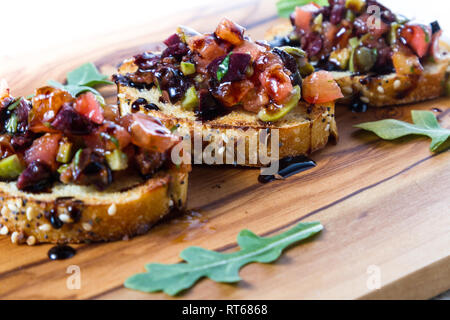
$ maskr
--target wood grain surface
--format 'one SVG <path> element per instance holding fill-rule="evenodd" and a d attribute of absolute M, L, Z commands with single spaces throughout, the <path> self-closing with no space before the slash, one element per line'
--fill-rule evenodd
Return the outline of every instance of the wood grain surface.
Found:
<path fill-rule="evenodd" d="M 224 252 L 236 250 L 236 237 L 241 229 L 247 228 L 261 235 L 273 235 L 301 221 L 321 221 L 326 229 L 313 239 L 288 250 L 278 262 L 269 265 L 253 264 L 242 269 L 241 275 L 244 280 L 235 285 L 217 284 L 207 279 L 177 298 L 186 299 L 365 299 L 396 298 L 419 299 L 430 298 L 450 288 L 450 152 L 430 153 L 428 139 L 408 137 L 392 142 L 383 141 L 371 134 L 352 128 L 354 124 L 386 118 L 394 118 L 410 121 L 410 111 L 441 109 L 436 114 L 444 127 L 450 128 L 450 99 L 444 98 L 416 105 L 369 110 L 363 114 L 352 113 L 344 106 L 337 107 L 337 119 L 341 137 L 340 142 L 312 155 L 318 167 L 287 179 L 263 185 L 256 181 L 260 170 L 228 167 L 195 167 L 190 178 L 189 207 L 199 215 L 190 214 L 158 225 L 146 235 L 122 242 L 78 245 L 76 257 L 63 261 L 51 261 L 47 258 L 48 244 L 33 247 L 12 245 L 8 237 L 0 238 L 0 298 L 53 299 L 169 299 L 165 294 L 145 294 L 123 288 L 123 281 L 132 274 L 143 271 L 144 264 L 152 262 L 174 263 L 179 261 L 179 252 L 188 246 L 195 245 Z M 28 94 L 49 79 L 63 81 L 66 72 L 88 61 L 94 61 L 102 71 L 111 74 L 123 59 L 149 49 L 153 49 L 181 23 L 205 31 L 212 30 L 221 16 L 227 16 L 246 26 L 252 38 L 262 38 L 265 30 L 277 21 L 274 1 L 233 1 L 218 3 L 196 12 L 186 12 L 181 16 L 163 17 L 140 27 L 96 39 L 89 39 L 66 48 L 52 48 L 37 55 L 25 55 L 0 63 L 0 76 L 8 79 L 15 95 Z M 69 265 L 79 266 L 81 271 L 81 290 L 69 290 L 65 284 L 69 276 L 66 272 Z M 380 271 L 381 289 L 371 289 L 367 284 L 372 268 Z M 113 103 L 115 93 L 113 88 L 106 88 L 102 91 Z"/>

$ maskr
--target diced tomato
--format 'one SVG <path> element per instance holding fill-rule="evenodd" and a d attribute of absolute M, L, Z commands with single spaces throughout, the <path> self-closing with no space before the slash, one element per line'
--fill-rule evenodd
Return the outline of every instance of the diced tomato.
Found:
<path fill-rule="evenodd" d="M 382 21 L 381 19 L 380 19 L 375 22 L 374 26 L 369 28 L 369 32 L 376 38 L 378 39 L 379 38 L 390 30 L 390 26 Z"/>
<path fill-rule="evenodd" d="M 54 119 L 61 108 L 65 104 L 73 101 L 74 99 L 71 94 L 63 90 L 51 87 L 44 87 L 36 90 L 35 95 L 32 100 L 32 109 L 30 113 L 30 129 L 34 132 L 56 132 L 56 130 L 51 129 L 49 125 Z"/>
<path fill-rule="evenodd" d="M 88 92 L 83 94 L 78 97 L 75 103 L 74 108 L 77 112 L 89 119 L 93 122 L 97 124 L 101 124 L 104 120 L 103 110 L 100 104 L 93 93 Z"/>
<path fill-rule="evenodd" d="M 430 47 L 432 34 L 431 33 L 431 29 L 429 26 L 419 25 L 413 25 L 407 24 L 401 31 L 401 35 L 406 41 L 411 48 L 420 58 L 424 57 L 427 53 Z"/>
<path fill-rule="evenodd" d="M 324 47 L 326 51 L 331 51 L 337 39 L 336 35 L 339 30 L 338 27 L 328 22 L 324 22 L 326 23 L 323 23 L 324 37 Z"/>
<path fill-rule="evenodd" d="M 269 66 L 265 71 L 261 73 L 259 79 L 262 85 L 268 94 L 275 102 L 279 104 L 283 104 L 290 95 L 293 89 L 292 83 L 290 78 L 284 71 L 282 65 L 278 64 L 274 64 Z"/>
<path fill-rule="evenodd" d="M 201 57 L 206 60 L 210 62 L 215 59 L 222 56 L 227 54 L 228 47 L 224 46 L 218 44 L 213 35 L 199 35 L 191 37 L 187 40 L 189 48 L 194 52 L 198 52 Z"/>
<path fill-rule="evenodd" d="M 331 73 L 324 71 L 319 71 L 310 75 L 304 79 L 302 87 L 302 94 L 305 101 L 312 104 L 331 102 L 344 97 L 338 85 L 334 79 Z"/>
<path fill-rule="evenodd" d="M 254 61 L 263 53 L 267 51 L 265 47 L 249 41 L 244 41 L 243 43 L 233 49 L 233 53 L 247 53 L 251 55 L 252 59 L 252 61 Z"/>
<path fill-rule="evenodd" d="M 6 80 L 4 79 L 0 79 L 0 100 L 4 98 L 9 96 L 10 93 L 8 84 Z"/>
<path fill-rule="evenodd" d="M 220 101 L 223 105 L 228 107 L 232 107 L 238 104 L 247 94 L 250 90 L 254 88 L 254 86 L 252 82 L 248 80 L 241 80 L 243 81 L 226 82 L 221 84 L 214 93 L 214 97 Z"/>
<path fill-rule="evenodd" d="M 220 22 L 217 27 L 215 33 L 217 37 L 234 45 L 238 45 L 242 43 L 244 39 L 244 34 L 245 28 L 239 25 L 228 19 L 224 18 Z"/>
<path fill-rule="evenodd" d="M 260 111 L 261 108 L 269 104 L 269 97 L 263 88 L 260 88 L 259 91 L 258 91 L 254 89 L 249 91 L 242 101 L 243 107 L 245 110 L 256 113 Z"/>
<path fill-rule="evenodd" d="M 308 4 L 300 7 L 296 7 L 295 14 L 295 26 L 301 30 L 308 31 L 310 30 L 313 17 L 313 16 L 321 7 L 317 4 L 312 2 Z"/>
<path fill-rule="evenodd" d="M 62 134 L 52 134 L 48 133 L 43 136 L 35 140 L 32 145 L 25 153 L 25 161 L 28 165 L 34 161 L 38 161 L 42 162 L 46 164 L 52 168 L 52 170 L 56 170 L 57 166 L 56 158 L 59 147 L 59 142 L 62 138 Z"/>
<path fill-rule="evenodd" d="M 119 108 L 115 105 L 105 105 L 104 108 L 104 116 L 105 120 L 106 120 L 114 122 L 118 122 L 120 117 L 120 113 Z"/>
<path fill-rule="evenodd" d="M 162 153 L 166 151 L 182 140 L 180 138 L 172 134 L 168 129 L 163 126 L 155 119 L 143 113 L 134 113 L 128 121 L 130 122 L 129 129 L 133 144 L 148 150 L 155 151 Z"/>
<path fill-rule="evenodd" d="M 122 150 L 128 146 L 131 142 L 131 136 L 125 128 L 117 124 L 112 122 L 106 121 L 103 125 L 87 136 L 84 136 L 84 141 L 87 147 L 94 150 L 104 150 L 111 151 L 118 148 Z"/>
<path fill-rule="evenodd" d="M 397 74 L 412 75 L 418 75 L 422 74 L 423 70 L 424 70 L 419 58 L 419 57 L 412 53 L 411 50 L 405 47 L 404 50 L 396 49 L 392 57 L 393 64 Z"/>

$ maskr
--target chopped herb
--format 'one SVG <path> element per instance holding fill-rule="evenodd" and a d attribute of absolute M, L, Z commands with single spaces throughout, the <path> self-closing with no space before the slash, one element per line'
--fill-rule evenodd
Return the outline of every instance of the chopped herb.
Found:
<path fill-rule="evenodd" d="M 219 65 L 218 67 L 217 74 L 217 78 L 219 82 L 220 82 L 227 73 L 229 68 L 229 63 L 232 52 L 230 52 Z"/>
<path fill-rule="evenodd" d="M 18 97 L 20 98 L 17 98 L 15 102 L 8 106 L 8 110 L 11 111 L 13 110 L 18 106 L 22 99 L 22 97 Z"/>

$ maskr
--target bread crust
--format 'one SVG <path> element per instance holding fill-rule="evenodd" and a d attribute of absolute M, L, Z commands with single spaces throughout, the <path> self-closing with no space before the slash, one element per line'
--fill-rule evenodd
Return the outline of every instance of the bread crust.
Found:
<path fill-rule="evenodd" d="M 31 245 L 38 243 L 74 243 L 108 241 L 118 240 L 146 233 L 151 226 L 175 209 L 184 210 L 186 203 L 188 179 L 188 173 L 175 168 L 165 171 L 161 171 L 151 178 L 145 181 L 130 175 L 126 178 L 116 182 L 107 190 L 101 192 L 90 186 L 80 186 L 56 184 L 49 193 L 32 194 L 17 190 L 15 182 L 6 183 L 0 181 L 0 219 L 2 234 L 10 234 L 13 243 L 21 243 L 26 242 Z"/>
<path fill-rule="evenodd" d="M 444 59 L 436 63 L 432 62 L 428 62 L 424 64 L 424 71 L 422 75 L 402 75 L 394 73 L 386 75 L 373 76 L 367 75 L 361 75 L 355 76 L 348 72 L 332 72 L 336 81 L 341 88 L 344 98 L 337 101 L 339 103 L 350 104 L 355 97 L 359 97 L 362 102 L 374 107 L 381 107 L 393 105 L 399 105 L 418 102 L 433 99 L 442 96 L 445 92 L 445 83 L 450 60 Z M 279 36 L 287 36 L 292 30 L 292 24 L 288 21 L 283 21 L 272 27 L 266 32 L 265 39 L 270 41 Z"/>
<path fill-rule="evenodd" d="M 148 110 L 141 106 L 140 111 L 151 115 L 160 118 L 164 125 L 169 128 L 175 127 L 179 128 L 174 132 L 182 136 L 190 136 L 193 140 L 194 130 L 202 133 L 210 138 L 209 146 L 220 149 L 220 145 L 229 145 L 230 140 L 234 141 L 234 153 L 237 153 L 237 141 L 245 139 L 245 135 L 250 136 L 260 134 L 263 129 L 271 135 L 274 129 L 278 129 L 279 137 L 279 155 L 276 159 L 294 156 L 306 155 L 322 148 L 327 144 L 330 136 L 338 139 L 337 127 L 334 112 L 335 103 L 328 103 L 312 107 L 302 102 L 282 120 L 272 123 L 264 123 L 258 120 L 256 114 L 241 110 L 234 110 L 228 114 L 209 121 L 197 121 L 195 112 L 183 110 L 181 106 L 159 101 L 160 93 L 155 87 L 149 90 L 125 86 L 118 83 L 118 101 L 122 115 L 130 113 L 133 102 L 139 98 L 144 98 L 150 103 L 156 104 L 161 110 Z M 239 165 L 260 167 L 268 164 L 260 162 L 259 149 L 251 149 L 249 143 L 245 142 L 245 161 L 238 162 Z M 125 75 L 136 71 L 136 67 L 132 60 L 127 60 L 120 67 L 119 74 Z M 270 144 L 267 144 L 268 153 L 273 160 Z M 222 163 L 213 163 L 218 164 L 226 163 L 226 156 L 224 152 Z"/>

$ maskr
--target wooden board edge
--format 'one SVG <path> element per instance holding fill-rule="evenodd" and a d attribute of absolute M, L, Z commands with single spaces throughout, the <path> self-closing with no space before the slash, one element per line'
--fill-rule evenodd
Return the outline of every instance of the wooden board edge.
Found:
<path fill-rule="evenodd" d="M 426 300 L 431 299 L 448 290 L 450 290 L 450 255 L 436 262 L 401 278 L 377 290 L 358 298 L 358 300 Z"/>

